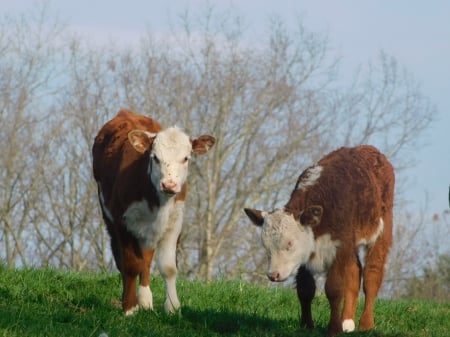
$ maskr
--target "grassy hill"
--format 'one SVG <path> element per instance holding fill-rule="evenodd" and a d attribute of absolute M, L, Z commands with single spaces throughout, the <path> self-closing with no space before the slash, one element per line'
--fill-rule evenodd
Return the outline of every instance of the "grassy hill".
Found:
<path fill-rule="evenodd" d="M 159 277 L 152 280 L 155 311 L 141 311 L 131 317 L 126 317 L 122 314 L 118 304 L 121 292 L 120 274 L 71 273 L 47 269 L 29 270 L 13 270 L 0 266 L 0 336 L 10 337 L 41 336 L 71 336 L 96 337 L 105 332 L 109 337 L 176 336 L 325 336 L 329 313 L 328 304 L 325 296 L 318 296 L 313 303 L 313 313 L 317 327 L 313 332 L 299 328 L 298 320 L 299 306 L 294 289 L 260 287 L 237 281 L 219 281 L 210 283 L 194 282 L 182 279 L 178 281 L 178 289 L 182 307 L 180 315 L 167 315 L 163 313 L 163 284 Z M 411 337 L 416 336 L 450 336 L 450 305 L 419 301 L 396 301 L 378 300 L 376 306 L 375 315 L 377 328 L 373 331 L 361 333 L 356 332 L 345 336 Z"/>

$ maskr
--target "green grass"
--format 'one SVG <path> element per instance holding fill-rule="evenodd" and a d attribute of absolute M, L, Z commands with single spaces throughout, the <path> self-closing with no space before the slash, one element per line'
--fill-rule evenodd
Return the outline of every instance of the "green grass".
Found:
<path fill-rule="evenodd" d="M 301 330 L 298 323 L 299 306 L 294 289 L 260 287 L 237 281 L 219 281 L 210 283 L 194 282 L 182 279 L 178 281 L 178 291 L 182 305 L 181 314 L 167 315 L 163 313 L 163 284 L 159 277 L 152 280 L 152 289 L 154 296 L 154 311 L 140 311 L 132 317 L 125 317 L 114 301 L 120 298 L 121 284 L 119 274 L 73 273 L 48 269 L 26 270 L 14 270 L 0 266 L 0 336 L 16 337 L 33 336 L 69 336 L 98 337 L 103 331 L 110 337 L 173 336 L 325 336 L 329 313 L 328 304 L 325 296 L 317 296 L 313 304 L 313 313 L 316 324 L 315 331 Z M 345 336 L 409 337 L 421 336 L 450 336 L 450 304 L 442 304 L 420 301 L 395 301 L 379 300 L 376 304 L 375 317 L 377 326 L 375 330 L 362 333 L 356 332 Z"/>

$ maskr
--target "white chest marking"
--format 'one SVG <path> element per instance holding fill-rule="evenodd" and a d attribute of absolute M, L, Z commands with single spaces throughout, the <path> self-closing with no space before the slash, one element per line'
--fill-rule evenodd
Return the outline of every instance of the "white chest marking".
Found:
<path fill-rule="evenodd" d="M 314 251 L 307 263 L 307 267 L 314 273 L 317 273 L 325 271 L 328 269 L 335 258 L 337 249 L 340 244 L 339 240 L 331 240 L 330 234 L 326 234 L 319 237 L 315 240 Z"/>
<path fill-rule="evenodd" d="M 156 249 L 159 241 L 167 230 L 168 220 L 174 204 L 174 198 L 172 198 L 159 207 L 152 210 L 150 210 L 145 200 L 132 203 L 125 212 L 123 216 L 123 219 L 128 229 L 139 241 L 142 247 Z"/>

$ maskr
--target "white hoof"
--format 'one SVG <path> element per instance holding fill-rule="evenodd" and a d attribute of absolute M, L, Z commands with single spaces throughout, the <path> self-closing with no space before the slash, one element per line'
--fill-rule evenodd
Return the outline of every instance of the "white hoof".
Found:
<path fill-rule="evenodd" d="M 343 331 L 346 332 L 353 332 L 355 329 L 355 324 L 353 320 L 351 319 L 347 319 L 342 322 Z"/>
<path fill-rule="evenodd" d="M 153 300 L 152 293 L 149 286 L 139 286 L 138 293 L 138 301 L 140 308 L 148 310 L 153 310 Z"/>
<path fill-rule="evenodd" d="M 129 316 L 133 315 L 137 310 L 138 312 L 139 306 L 136 306 L 130 309 L 125 312 L 125 316 Z"/>
<path fill-rule="evenodd" d="M 172 299 L 168 298 L 165 300 L 164 307 L 165 312 L 169 314 L 174 313 L 180 308 L 180 303 L 178 299 L 179 298 Z"/>

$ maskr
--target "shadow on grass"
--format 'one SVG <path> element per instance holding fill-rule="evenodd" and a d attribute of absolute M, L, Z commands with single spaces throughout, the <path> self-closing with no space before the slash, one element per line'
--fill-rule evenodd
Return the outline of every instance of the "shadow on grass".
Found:
<path fill-rule="evenodd" d="M 299 328 L 299 321 L 285 320 L 276 320 L 258 315 L 252 315 L 226 311 L 205 310 L 201 311 L 188 307 L 183 307 L 183 320 L 189 321 L 193 329 L 203 332 L 202 336 L 210 335 L 249 336 L 306 336 L 311 337 L 328 336 L 328 330 L 326 326 L 317 326 L 313 329 Z M 408 337 L 416 335 L 406 332 L 384 332 L 375 329 L 367 331 L 355 331 L 351 333 L 344 333 L 338 336 L 349 337 Z"/>
<path fill-rule="evenodd" d="M 189 321 L 195 329 L 213 334 L 226 335 L 257 336 L 294 336 L 298 335 L 317 336 L 326 336 L 326 329 L 319 327 L 312 330 L 300 329 L 298 321 L 286 320 L 276 320 L 266 317 L 262 317 L 258 315 L 252 315 L 233 312 L 228 311 L 206 310 L 199 311 L 189 307 L 183 307 L 182 312 L 183 319 Z"/>
<path fill-rule="evenodd" d="M 256 314 L 244 314 L 225 310 L 221 311 L 209 309 L 199 310 L 189 307 L 182 307 L 182 317 L 156 315 L 152 312 L 140 312 L 135 317 L 119 318 L 113 326 L 111 321 L 106 321 L 101 330 L 108 331 L 109 336 L 152 336 L 151 332 L 154 327 L 159 326 L 153 335 L 176 336 L 257 336 L 264 337 L 275 336 L 279 337 L 296 336 L 314 337 L 327 336 L 327 328 L 323 326 L 318 326 L 312 330 L 299 328 L 299 321 L 287 319 L 279 320 Z M 44 312 L 39 313 L 33 310 L 21 310 L 17 307 L 7 308 L 0 306 L 0 330 L 4 336 L 80 336 L 84 335 L 98 336 L 98 333 L 93 335 L 92 332 L 100 328 L 97 324 L 103 316 L 91 317 L 95 316 L 95 312 L 86 313 L 87 317 L 79 317 L 71 312 L 70 308 L 58 310 L 58 314 L 48 314 Z M 357 332 L 339 335 L 345 337 L 403 337 L 418 336 L 418 334 L 393 332 L 387 333 L 381 331 L 374 330 L 363 332 Z M 114 315 L 110 311 L 107 315 Z"/>

